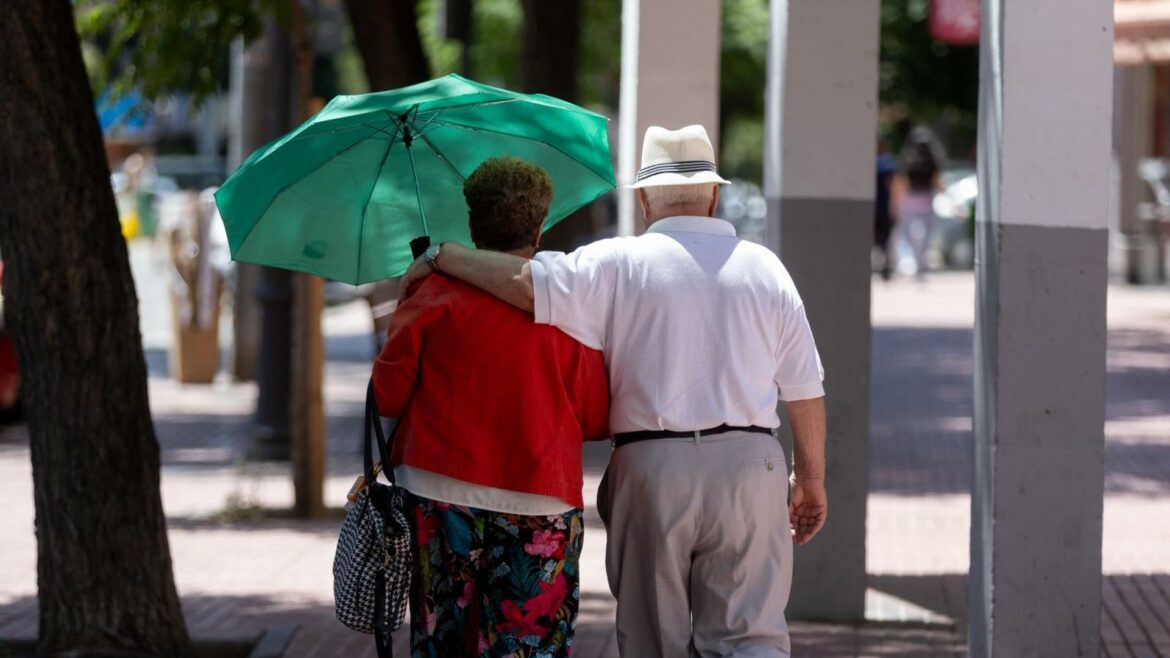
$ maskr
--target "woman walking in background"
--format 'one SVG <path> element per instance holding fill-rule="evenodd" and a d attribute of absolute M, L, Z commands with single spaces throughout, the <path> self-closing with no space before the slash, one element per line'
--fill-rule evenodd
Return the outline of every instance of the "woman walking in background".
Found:
<path fill-rule="evenodd" d="M 897 158 L 887 148 L 886 141 L 879 137 L 877 141 L 876 182 L 874 227 L 874 243 L 881 261 L 880 272 L 883 279 L 888 281 L 891 277 L 895 263 L 896 245 L 891 245 L 891 237 L 897 222 L 891 194 L 898 168 Z"/>
<path fill-rule="evenodd" d="M 902 153 L 902 172 L 895 182 L 895 203 L 899 226 L 898 235 L 910 245 L 916 276 L 923 280 L 929 268 L 929 251 L 937 220 L 933 207 L 934 194 L 940 189 L 940 175 L 944 160 L 941 148 L 932 132 L 928 128 L 920 126 L 912 129 Z"/>
<path fill-rule="evenodd" d="M 583 543 L 582 441 L 608 437 L 608 382 L 601 353 L 580 344 L 554 327 L 535 324 L 531 315 L 453 278 L 436 274 L 409 290 L 392 317 L 388 340 L 374 366 L 373 379 L 380 414 L 401 420 L 392 455 L 398 485 L 410 493 L 407 506 L 415 541 L 410 601 L 412 658 L 568 657 L 579 605 L 579 559 Z M 535 251 L 554 191 L 544 170 L 514 158 L 487 160 L 464 183 L 472 241 L 480 248 L 530 258 Z M 442 246 L 432 246 L 423 257 L 433 270 L 442 272 Z"/>

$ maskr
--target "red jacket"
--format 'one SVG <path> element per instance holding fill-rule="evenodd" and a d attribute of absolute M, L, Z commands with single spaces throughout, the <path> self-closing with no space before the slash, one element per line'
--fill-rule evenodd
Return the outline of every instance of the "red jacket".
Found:
<path fill-rule="evenodd" d="M 391 460 L 479 485 L 558 498 L 582 508 L 582 441 L 608 438 L 608 383 L 601 352 L 587 348 L 553 327 L 534 324 L 532 316 L 468 285 L 442 275 L 432 275 L 416 286 L 398 307 L 392 318 L 388 341 L 374 365 L 373 377 L 378 408 L 383 416 L 402 419 Z"/>

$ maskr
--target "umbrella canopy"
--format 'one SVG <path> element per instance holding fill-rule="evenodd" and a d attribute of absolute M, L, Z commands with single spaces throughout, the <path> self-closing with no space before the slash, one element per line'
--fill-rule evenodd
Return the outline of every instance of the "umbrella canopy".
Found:
<path fill-rule="evenodd" d="M 513 155 L 543 168 L 553 180 L 554 196 L 545 229 L 615 187 L 605 117 L 549 96 L 519 94 L 451 75 L 402 89 L 354 96 L 339 96 L 294 131 L 251 155 L 214 195 L 227 230 L 233 259 L 314 274 L 334 280 L 358 284 L 401 275 L 413 259 L 409 240 L 427 234 L 437 241 L 455 241 L 470 245 L 467 210 L 462 191 L 463 181 L 487 158 Z"/>

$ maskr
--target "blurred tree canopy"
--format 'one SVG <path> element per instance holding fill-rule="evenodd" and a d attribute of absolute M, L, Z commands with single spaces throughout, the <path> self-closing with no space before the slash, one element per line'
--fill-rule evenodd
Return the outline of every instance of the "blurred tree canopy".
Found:
<path fill-rule="evenodd" d="M 952 46 L 933 40 L 929 30 L 929 0 L 882 0 L 879 82 L 879 97 L 885 130 L 895 147 L 911 124 L 922 123 L 935 127 L 952 151 L 966 152 L 974 142 L 978 105 L 979 75 L 979 50 L 977 46 Z"/>
<path fill-rule="evenodd" d="M 90 45 L 87 58 L 95 88 L 123 92 L 135 88 L 151 99 L 175 90 L 189 91 L 196 100 L 226 87 L 230 43 L 238 37 L 251 38 L 260 34 L 265 17 L 275 11 L 279 19 L 288 12 L 289 0 L 75 0 L 78 29 Z M 978 98 L 978 47 L 955 47 L 934 41 L 928 30 L 930 0 L 882 0 L 879 87 L 882 129 L 895 148 L 910 125 L 924 123 L 935 127 L 953 152 L 965 153 L 974 140 Z M 731 176 L 758 181 L 762 174 L 763 104 L 768 36 L 768 0 L 723 0 L 720 123 L 721 166 Z M 444 35 L 446 0 L 398 0 L 414 3 L 423 50 L 432 75 L 460 72 L 490 84 L 524 89 L 522 57 L 525 12 L 521 0 L 472 0 L 473 36 L 468 43 Z M 582 0 L 577 100 L 583 105 L 616 117 L 620 82 L 621 0 Z M 344 25 L 344 47 L 316 74 L 330 79 L 329 92 L 360 93 L 370 88 L 351 27 Z"/>
<path fill-rule="evenodd" d="M 81 38 L 89 42 L 87 68 L 96 93 L 108 88 L 117 95 L 136 89 L 151 99 L 176 91 L 188 91 L 198 100 L 226 86 L 230 45 L 238 36 L 250 39 L 260 35 L 266 13 L 275 12 L 280 18 L 287 18 L 287 3 L 276 0 L 77 0 L 74 5 L 76 25 Z"/>
<path fill-rule="evenodd" d="M 720 81 L 720 167 L 726 176 L 758 182 L 762 180 L 764 91 L 767 71 L 766 61 L 769 38 L 768 0 L 723 0 Z"/>

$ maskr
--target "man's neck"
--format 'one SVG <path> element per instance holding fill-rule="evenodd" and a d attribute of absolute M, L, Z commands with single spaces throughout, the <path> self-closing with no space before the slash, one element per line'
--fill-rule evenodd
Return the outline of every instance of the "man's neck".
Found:
<path fill-rule="evenodd" d="M 657 222 L 668 218 L 684 216 L 692 217 L 710 218 L 714 216 L 709 214 L 705 211 L 697 212 L 685 212 L 680 212 L 665 214 L 660 216 L 656 216 L 652 218 L 645 218 L 645 226 L 648 228 Z"/>

